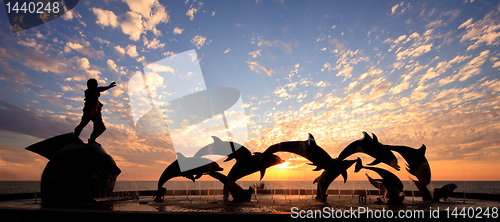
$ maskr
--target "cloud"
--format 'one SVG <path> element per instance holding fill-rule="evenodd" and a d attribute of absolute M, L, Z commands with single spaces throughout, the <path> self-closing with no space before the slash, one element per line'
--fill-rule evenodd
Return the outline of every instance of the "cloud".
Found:
<path fill-rule="evenodd" d="M 260 49 L 258 50 L 257 50 L 247 53 L 253 57 L 251 58 L 255 58 L 261 55 L 261 51 L 263 50 Z"/>
<path fill-rule="evenodd" d="M 4 48 L 0 47 L 0 58 L 14 59 L 6 52 L 8 51 Z"/>
<path fill-rule="evenodd" d="M 125 49 L 118 45 L 114 47 L 116 53 L 117 52 L 120 56 L 124 56 L 125 54 Z"/>
<path fill-rule="evenodd" d="M 466 31 L 459 42 L 471 41 L 472 45 L 469 46 L 467 50 L 471 50 L 475 49 L 484 44 L 487 45 L 496 45 L 496 46 L 500 44 L 500 23 L 499 21 L 500 17 L 500 13 L 498 10 L 494 10 L 489 13 L 485 15 L 483 19 L 478 21 L 474 23 L 472 17 L 458 27 L 458 29 L 466 28 Z"/>
<path fill-rule="evenodd" d="M 391 9 L 391 15 L 395 14 L 397 9 L 403 6 L 404 2 L 401 2 L 401 3 L 394 5 Z M 403 10 L 404 12 L 404 9 Z"/>
<path fill-rule="evenodd" d="M 108 68 L 116 72 L 118 72 L 117 66 L 115 62 L 113 60 L 109 59 L 108 58 L 107 63 Z"/>
<path fill-rule="evenodd" d="M 147 67 L 152 70 L 152 71 L 156 73 L 163 72 L 170 72 L 174 74 L 175 74 L 175 70 L 171 67 L 170 66 L 166 66 L 154 63 L 150 64 Z M 154 81 L 156 82 L 160 82 L 159 79 L 160 81 L 161 76 L 157 75 L 152 75 L 153 77 L 160 78 L 156 80 Z M 161 83 L 162 81 L 163 83 L 163 79 L 161 79 Z"/>
<path fill-rule="evenodd" d="M 410 87 L 410 83 L 407 81 L 403 81 L 403 82 L 396 86 L 390 89 L 389 92 L 393 94 L 397 94 L 403 91 L 404 90 L 408 89 Z"/>
<path fill-rule="evenodd" d="M 173 31 L 173 33 L 177 35 L 178 34 L 182 34 L 182 33 L 184 29 L 178 28 L 180 27 L 175 27 Z"/>
<path fill-rule="evenodd" d="M 144 44 L 148 49 L 152 49 L 163 48 L 165 45 L 165 43 L 160 43 L 160 41 L 158 39 L 154 38 L 153 40 L 149 41 L 144 36 Z"/>
<path fill-rule="evenodd" d="M 142 20 L 141 28 L 145 29 L 141 33 L 147 30 L 152 31 L 155 35 L 159 35 L 162 33 L 156 29 L 156 26 L 161 23 L 169 23 L 169 16 L 165 8 L 159 1 L 155 0 L 121 0 L 126 2 L 132 12 L 139 14 L 140 16 L 134 16 L 132 23 L 135 23 L 137 18 L 138 17 Z"/>
<path fill-rule="evenodd" d="M 91 10 L 97 17 L 96 25 L 97 24 L 101 25 L 101 27 L 111 26 L 112 27 L 116 27 L 118 26 L 118 22 L 117 17 L 112 11 L 99 9 L 99 8 L 92 7 Z"/>
<path fill-rule="evenodd" d="M 348 65 L 344 65 L 342 70 L 338 70 L 340 71 L 335 75 L 337 76 L 341 76 L 345 77 L 343 81 L 344 81 L 349 78 L 353 76 L 352 75 L 351 72 L 352 74 L 353 67 Z"/>
<path fill-rule="evenodd" d="M 101 50 L 95 50 L 88 41 L 87 41 L 83 39 L 75 38 L 69 40 L 64 47 L 64 51 L 65 53 L 69 53 L 73 51 L 76 51 L 86 56 L 96 58 L 103 58 L 105 53 Z"/>
<path fill-rule="evenodd" d="M 283 42 L 279 40 L 275 40 L 271 42 L 272 41 L 266 40 L 262 40 L 259 36 L 259 43 L 256 44 L 261 47 L 263 46 L 274 47 L 278 47 L 278 46 L 282 49 L 287 53 L 292 53 L 292 46 L 293 46 L 292 42 Z"/>
<path fill-rule="evenodd" d="M 130 11 L 123 16 L 125 18 L 123 22 L 121 22 L 120 26 L 124 34 L 128 34 L 130 39 L 135 41 L 139 40 L 141 35 L 144 31 L 144 25 L 143 27 L 142 17 L 140 14 Z"/>
<path fill-rule="evenodd" d="M 212 41 L 211 40 L 207 40 L 207 38 L 200 35 L 198 35 L 196 36 L 191 39 L 191 41 L 199 50 L 205 43 L 208 44 Z"/>
<path fill-rule="evenodd" d="M 67 42 L 65 47 L 64 52 L 68 53 L 72 50 L 79 50 L 83 48 L 84 47 L 80 44 L 79 43 Z"/>
<path fill-rule="evenodd" d="M 82 58 L 74 57 L 75 60 L 76 58 L 75 64 L 76 62 L 76 67 L 80 70 L 86 70 L 90 68 L 90 64 L 88 59 L 86 58 Z"/>
<path fill-rule="evenodd" d="M 141 14 L 144 17 L 150 16 L 152 9 L 152 7 L 155 2 L 155 0 L 122 0 L 122 2 L 125 2 L 129 7 L 131 11 Z"/>
<path fill-rule="evenodd" d="M 67 119 L 59 119 L 38 113 L 37 110 L 26 107 L 22 107 L 16 106 L 3 100 L 0 100 L 0 107 L 2 107 L 2 112 L 0 112 L 0 129 L 40 138 L 48 138 L 60 134 L 67 133 L 69 129 L 73 129 L 78 122 Z M 50 97 L 46 94 L 40 96 L 47 97 Z"/>
<path fill-rule="evenodd" d="M 126 49 L 126 53 L 131 57 L 133 58 L 138 56 L 137 49 L 136 51 L 136 46 L 134 45 L 128 45 Z"/>
<path fill-rule="evenodd" d="M 6 81 L 10 82 L 9 87 L 14 91 L 18 91 L 25 92 L 30 91 L 30 87 L 34 85 L 31 80 L 25 73 L 20 70 L 15 71 L 11 66 L 10 63 L 1 58 L 0 59 L 0 80 Z"/>
<path fill-rule="evenodd" d="M 22 61 L 25 66 L 37 71 L 47 72 L 51 72 L 57 74 L 74 74 L 67 67 L 67 65 L 64 60 L 60 60 L 54 59 L 47 55 L 45 55 L 34 50 L 30 50 L 26 49 L 23 53 Z"/>
<path fill-rule="evenodd" d="M 201 2 L 199 2 L 197 7 L 192 4 L 191 3 L 190 8 L 186 13 L 186 17 L 187 15 L 192 22 L 194 20 L 194 16 L 202 6 L 204 4 Z"/>
<path fill-rule="evenodd" d="M 432 67 L 428 69 L 426 73 L 422 76 L 419 83 L 421 84 L 421 83 L 439 76 L 444 73 L 449 69 L 452 68 L 453 64 L 462 62 L 467 59 L 471 57 L 469 56 L 456 56 L 456 57 L 449 61 L 442 61 L 437 64 L 436 67 Z"/>
<path fill-rule="evenodd" d="M 250 70 L 260 74 L 261 72 L 259 71 L 263 70 L 269 76 L 271 76 L 274 71 L 270 68 L 262 66 L 261 67 L 257 61 L 247 61 L 247 62 L 249 65 Z"/>
<path fill-rule="evenodd" d="M 129 35 L 129 39 L 136 41 L 140 39 L 141 35 L 147 31 L 151 31 L 158 36 L 162 32 L 155 27 L 159 24 L 169 22 L 169 16 L 164 6 L 155 0 L 121 0 L 128 5 L 130 10 L 120 16 L 116 16 L 112 11 L 105 10 L 97 8 L 91 8 L 91 10 L 97 17 L 96 23 L 104 27 L 110 26 L 114 28 L 119 26 L 124 34 Z"/>
<path fill-rule="evenodd" d="M 443 21 L 441 20 L 437 20 L 433 21 L 426 25 L 425 27 L 429 29 L 432 28 L 437 28 L 443 25 Z"/>
<path fill-rule="evenodd" d="M 479 74 L 481 71 L 481 66 L 487 61 L 489 53 L 489 50 L 484 50 L 486 51 L 481 52 L 478 56 L 474 58 L 462 67 L 460 69 L 456 74 L 448 76 L 448 77 L 440 79 L 439 81 L 439 85 L 442 86 L 448 84 L 457 80 L 461 81 L 465 81 L 466 80 L 472 76 Z"/>

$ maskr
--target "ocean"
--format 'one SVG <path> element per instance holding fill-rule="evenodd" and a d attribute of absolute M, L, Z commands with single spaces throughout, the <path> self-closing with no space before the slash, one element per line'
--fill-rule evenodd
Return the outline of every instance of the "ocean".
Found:
<path fill-rule="evenodd" d="M 433 181 L 428 186 L 429 190 L 440 187 L 449 183 L 456 183 L 458 187 L 455 192 L 477 193 L 500 194 L 500 181 Z M 264 189 L 316 189 L 316 185 L 309 181 L 238 181 L 237 183 L 243 188 L 247 188 L 250 186 L 264 184 Z M 224 187 L 219 181 L 169 181 L 162 186 L 170 190 L 220 190 Z M 21 193 L 31 193 L 40 192 L 40 181 L 0 181 L 0 194 Z M 157 186 L 157 181 L 117 181 L 115 187 L 114 191 L 131 191 L 156 190 Z M 335 181 L 330 185 L 329 189 L 334 190 L 376 190 L 368 181 L 347 181 L 344 185 L 343 181 Z M 409 181 L 403 181 L 405 191 L 416 191 L 418 190 L 414 184 Z"/>

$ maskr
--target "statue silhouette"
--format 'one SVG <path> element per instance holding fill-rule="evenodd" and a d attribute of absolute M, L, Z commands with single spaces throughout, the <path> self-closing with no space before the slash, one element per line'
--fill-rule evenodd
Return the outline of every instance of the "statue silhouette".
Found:
<path fill-rule="evenodd" d="M 85 90 L 85 101 L 83 111 L 83 115 L 80 124 L 75 128 L 74 132 L 76 137 L 78 137 L 85 126 L 91 121 L 93 122 L 93 130 L 89 139 L 87 143 L 96 143 L 96 138 L 102 134 L 106 129 L 102 119 L 102 115 L 101 112 L 103 104 L 99 102 L 100 93 L 116 86 L 116 82 L 112 82 L 109 86 L 103 87 L 98 87 L 97 80 L 92 78 L 87 81 L 87 90 Z"/>

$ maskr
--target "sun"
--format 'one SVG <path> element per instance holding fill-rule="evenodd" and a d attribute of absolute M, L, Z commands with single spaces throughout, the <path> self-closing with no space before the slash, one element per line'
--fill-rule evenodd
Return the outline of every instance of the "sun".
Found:
<path fill-rule="evenodd" d="M 274 166 L 275 167 L 281 169 L 289 169 L 294 167 L 289 165 L 292 163 L 286 161 L 282 163 Z"/>

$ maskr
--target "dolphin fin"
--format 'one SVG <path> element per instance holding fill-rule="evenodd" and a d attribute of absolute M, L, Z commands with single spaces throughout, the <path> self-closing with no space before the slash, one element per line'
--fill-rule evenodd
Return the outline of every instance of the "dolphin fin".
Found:
<path fill-rule="evenodd" d="M 175 154 L 177 155 L 177 159 L 186 159 L 186 158 L 182 153 L 178 152 Z"/>
<path fill-rule="evenodd" d="M 260 170 L 260 176 L 261 174 L 260 179 L 261 180 L 262 180 L 265 174 L 266 170 L 265 168 Z"/>
<path fill-rule="evenodd" d="M 355 170 L 356 173 L 360 171 L 363 167 L 361 159 L 358 157 L 356 161 Z"/>
<path fill-rule="evenodd" d="M 377 136 L 373 133 L 372 132 L 373 140 L 376 142 L 378 142 L 378 140 Z"/>
<path fill-rule="evenodd" d="M 377 159 L 374 160 L 374 161 L 366 165 L 376 165 L 382 162 L 381 160 Z"/>
<path fill-rule="evenodd" d="M 311 133 L 307 134 L 309 135 L 308 140 L 308 144 L 309 146 L 314 145 L 312 146 L 316 145 L 315 139 L 314 138 L 312 134 Z"/>
<path fill-rule="evenodd" d="M 222 143 L 223 141 L 219 138 L 216 136 L 212 136 L 212 137 L 214 141 L 214 143 Z"/>
<path fill-rule="evenodd" d="M 363 133 L 364 137 L 361 139 L 360 140 L 360 141 L 367 140 L 372 140 L 372 139 L 368 134 L 368 132 L 367 134 L 364 130 Z"/>

